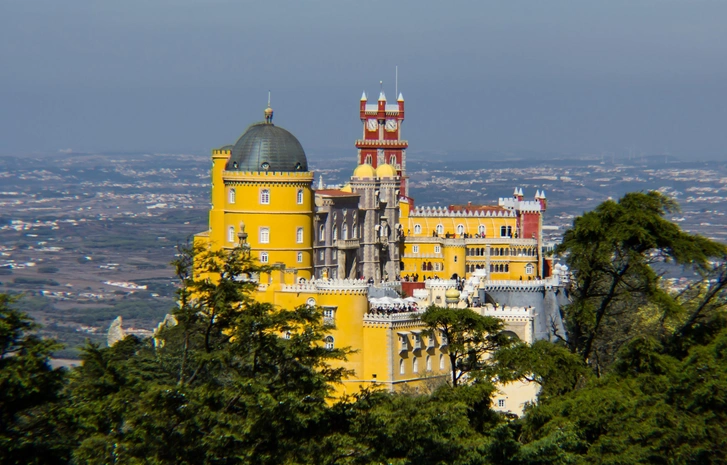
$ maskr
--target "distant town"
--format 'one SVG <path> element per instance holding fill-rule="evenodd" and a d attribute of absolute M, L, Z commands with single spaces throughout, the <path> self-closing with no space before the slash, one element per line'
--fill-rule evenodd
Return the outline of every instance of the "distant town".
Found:
<path fill-rule="evenodd" d="M 111 321 L 121 314 L 128 331 L 146 335 L 174 305 L 175 275 L 170 263 L 192 234 L 206 228 L 209 203 L 209 155 L 164 154 L 64 154 L 0 158 L 0 291 L 25 294 L 21 306 L 43 325 L 43 332 L 67 344 L 64 355 L 72 358 L 85 339 L 102 341 Z M 523 188 L 526 197 L 532 197 L 536 190 L 544 190 L 549 204 L 543 231 L 548 246 L 556 245 L 575 217 L 605 201 L 631 191 L 657 190 L 675 199 L 682 209 L 669 217 L 683 229 L 727 243 L 727 164 L 723 162 L 687 162 L 664 156 L 621 158 L 591 156 L 538 160 L 506 156 L 483 159 L 455 156 L 442 157 L 413 152 L 409 154 L 408 171 L 412 196 L 421 204 L 446 206 L 466 197 L 487 204 L 497 203 L 498 198 L 511 196 L 515 188 Z M 356 164 L 355 150 L 350 157 L 319 159 L 314 152 L 307 153 L 318 184 L 337 186 L 349 178 Z"/>

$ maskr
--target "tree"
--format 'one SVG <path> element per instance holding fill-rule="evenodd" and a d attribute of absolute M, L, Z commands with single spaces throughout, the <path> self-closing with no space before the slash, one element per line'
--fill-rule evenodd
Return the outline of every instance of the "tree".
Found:
<path fill-rule="evenodd" d="M 422 321 L 426 324 L 430 335 L 439 334 L 446 341 L 447 349 L 447 354 L 450 360 L 452 386 L 456 387 L 468 373 L 482 371 L 488 364 L 488 356 L 497 349 L 509 345 L 515 341 L 512 337 L 503 332 L 504 326 L 503 322 L 497 318 L 480 315 L 469 309 L 452 309 L 431 305 L 422 316 Z"/>
<path fill-rule="evenodd" d="M 556 253 L 563 255 L 575 275 L 572 290 L 572 303 L 563 310 L 568 336 L 560 335 L 568 345 L 599 373 L 611 363 L 620 346 L 632 336 L 630 328 L 639 309 L 651 304 L 655 305 L 664 316 L 679 311 L 679 307 L 661 284 L 659 276 L 651 266 L 657 261 L 673 261 L 676 265 L 689 266 L 700 272 L 708 271 L 710 257 L 721 257 L 727 253 L 725 246 L 698 235 L 685 233 L 676 225 L 664 218 L 666 214 L 677 210 L 678 204 L 657 192 L 627 194 L 617 202 L 609 200 L 575 220 L 572 228 L 565 233 L 563 241 L 556 249 Z"/>
<path fill-rule="evenodd" d="M 65 371 L 61 369 L 53 369 L 49 363 L 51 354 L 62 346 L 52 340 L 42 339 L 33 333 L 39 326 L 25 314 L 12 308 L 14 299 L 6 294 L 0 294 L 0 463 L 62 463 L 69 453 L 63 443 L 63 436 L 54 427 L 53 421 L 56 405 L 61 396 Z"/>
<path fill-rule="evenodd" d="M 346 349 L 326 349 L 322 341 L 330 327 L 324 324 L 321 309 L 304 306 L 289 310 L 254 301 L 249 294 L 257 286 L 255 275 L 270 270 L 254 264 L 246 250 L 240 247 L 229 253 L 197 251 L 196 255 L 183 255 L 177 263 L 177 271 L 182 282 L 175 324 L 169 324 L 150 341 L 129 337 L 110 348 L 86 347 L 83 366 L 75 372 L 71 384 L 72 408 L 82 420 L 78 428 L 79 446 L 73 455 L 78 463 L 122 462 L 127 463 L 309 463 L 316 460 L 308 455 L 311 443 L 315 443 L 325 431 L 327 404 L 334 383 L 347 374 L 346 370 L 332 367 L 329 362 L 346 357 Z"/>

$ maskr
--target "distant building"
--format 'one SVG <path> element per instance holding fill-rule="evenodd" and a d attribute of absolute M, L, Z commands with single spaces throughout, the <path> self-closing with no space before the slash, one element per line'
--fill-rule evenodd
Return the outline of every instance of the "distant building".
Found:
<path fill-rule="evenodd" d="M 405 105 L 400 93 L 395 104 L 388 104 L 382 90 L 376 104 L 369 104 L 364 92 L 359 111 L 363 134 L 356 142 L 358 163 L 348 183 L 340 188 L 313 188 L 314 177 L 301 144 L 290 132 L 273 124 L 273 109 L 265 109 L 265 121 L 249 126 L 236 143 L 212 151 L 212 188 L 209 230 L 195 236 L 196 243 L 212 249 L 229 249 L 244 240 L 255 260 L 278 267 L 276 272 L 260 278 L 256 298 L 284 307 L 308 304 L 323 307 L 324 317 L 336 325 L 325 344 L 356 349 L 345 364 L 356 374 L 345 382 L 342 392 L 350 392 L 374 383 L 394 390 L 406 385 L 421 386 L 426 377 L 441 377 L 449 373 L 446 342 L 423 336 L 419 314 L 430 303 L 443 305 L 446 288 L 470 286 L 458 293 L 456 307 L 495 308 L 494 304 L 523 309 L 516 319 L 502 313 L 509 326 L 528 326 L 514 331 L 525 341 L 549 337 L 550 327 L 562 329 L 558 308 L 564 297 L 562 283 L 567 273 L 559 267 L 556 274 L 551 261 L 543 256 L 542 215 L 547 206 L 544 192 L 537 191 L 533 200 L 525 201 L 522 189 L 516 189 L 512 198 L 500 198 L 497 205 L 453 205 L 446 208 L 416 206 L 410 196 L 406 164 L 407 141 L 400 138 Z M 406 301 L 396 298 L 402 290 L 413 295 Z M 383 304 L 376 298 L 389 298 Z"/>

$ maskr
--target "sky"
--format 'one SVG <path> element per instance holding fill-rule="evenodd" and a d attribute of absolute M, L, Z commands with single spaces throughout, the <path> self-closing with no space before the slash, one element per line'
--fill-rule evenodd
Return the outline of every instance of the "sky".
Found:
<path fill-rule="evenodd" d="M 399 71 L 398 88 L 406 100 L 406 120 L 401 129 L 410 146 L 409 152 L 430 156 L 483 156 L 494 153 L 530 153 L 538 156 L 600 154 L 670 154 L 685 159 L 727 159 L 727 2 L 723 0 L 515 0 L 509 1 L 351 0 L 231 0 L 0 0 L 0 155 L 20 156 L 37 153 L 142 151 L 209 154 L 211 149 L 235 142 L 249 124 L 261 120 L 270 90 L 276 123 L 296 134 L 309 156 L 355 156 L 354 140 L 362 134 L 357 105 L 363 89 L 376 99 L 381 80 L 388 99 L 395 99 L 395 66 Z"/>

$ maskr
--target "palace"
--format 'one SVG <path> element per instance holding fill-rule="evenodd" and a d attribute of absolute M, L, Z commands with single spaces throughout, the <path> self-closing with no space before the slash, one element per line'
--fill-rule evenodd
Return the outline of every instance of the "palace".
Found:
<path fill-rule="evenodd" d="M 376 103 L 369 104 L 365 91 L 361 98 L 359 112 L 363 136 L 355 142 L 358 162 L 348 183 L 334 188 L 314 187 L 314 173 L 309 170 L 306 154 L 294 135 L 273 123 L 273 110 L 267 106 L 264 121 L 250 125 L 236 143 L 212 151 L 212 187 L 209 229 L 195 236 L 195 243 L 211 249 L 230 249 L 243 240 L 255 259 L 275 267 L 276 272 L 260 277 L 255 298 L 283 307 L 311 304 L 322 308 L 325 320 L 335 325 L 325 345 L 355 348 L 345 365 L 355 372 L 339 390 L 348 394 L 373 383 L 395 391 L 407 385 L 417 390 L 429 378 L 445 377 L 449 372 L 446 341 L 440 335 L 425 336 L 419 315 L 430 304 L 471 309 L 503 319 L 512 332 L 526 342 L 551 337 L 554 330 L 563 330 L 558 308 L 565 300 L 563 287 L 568 271 L 543 255 L 542 216 L 547 206 L 545 193 L 538 190 L 532 200 L 525 200 L 522 189 L 516 188 L 513 197 L 499 199 L 496 205 L 452 205 L 444 208 L 416 206 L 410 194 L 406 165 L 407 141 L 401 138 L 405 112 L 404 98 L 400 93 L 395 104 L 389 104 L 382 89 Z M 523 402 L 534 399 L 534 387 L 505 388 L 497 406 L 504 410 L 520 411 Z M 507 392 L 516 392 L 511 400 L 503 403 Z"/>

